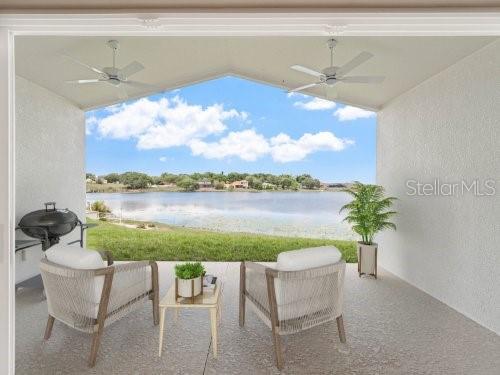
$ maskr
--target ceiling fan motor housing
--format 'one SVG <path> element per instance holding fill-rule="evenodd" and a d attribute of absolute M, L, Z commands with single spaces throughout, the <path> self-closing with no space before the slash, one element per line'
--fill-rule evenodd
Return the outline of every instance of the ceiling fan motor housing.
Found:
<path fill-rule="evenodd" d="M 327 77 L 334 77 L 337 69 L 339 68 L 332 66 L 331 66 L 324 69 L 323 69 L 322 73 Z"/>
<path fill-rule="evenodd" d="M 334 77 L 327 77 L 325 81 L 326 84 L 329 85 L 334 85 L 337 81 L 338 80 Z"/>
<path fill-rule="evenodd" d="M 110 84 L 119 85 L 121 80 L 122 80 L 122 77 L 120 77 L 120 73 L 119 69 L 112 67 L 106 67 L 102 69 L 103 71 L 106 75 Z"/>

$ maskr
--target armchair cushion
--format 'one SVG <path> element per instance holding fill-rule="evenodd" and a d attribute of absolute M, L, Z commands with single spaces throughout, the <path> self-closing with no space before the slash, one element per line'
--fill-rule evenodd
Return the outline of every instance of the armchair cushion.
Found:
<path fill-rule="evenodd" d="M 59 244 L 52 247 L 45 252 L 45 255 L 49 261 L 64 266 L 76 269 L 96 269 L 103 268 L 107 266 L 103 260 L 99 252 L 82 248 L 76 246 L 72 246 Z"/>
<path fill-rule="evenodd" d="M 276 269 L 280 271 L 297 271 L 324 266 L 330 264 L 336 263 L 341 260 L 342 255 L 336 247 L 330 246 L 321 246 L 323 247 L 318 247 L 295 250 L 280 253 L 277 258 Z"/>

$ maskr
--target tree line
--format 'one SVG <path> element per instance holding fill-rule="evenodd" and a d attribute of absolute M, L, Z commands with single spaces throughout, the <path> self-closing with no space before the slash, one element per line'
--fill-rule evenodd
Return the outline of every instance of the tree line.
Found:
<path fill-rule="evenodd" d="M 234 182 L 244 180 L 248 181 L 249 188 L 259 190 L 272 190 L 281 189 L 285 190 L 314 189 L 318 189 L 321 185 L 320 181 L 308 174 L 294 175 L 285 174 L 279 175 L 275 175 L 267 173 L 245 173 L 231 172 L 226 174 L 222 172 L 220 173 L 209 172 L 201 173 L 183 174 L 163 173 L 159 176 L 150 176 L 144 173 L 138 172 L 127 172 L 123 173 L 110 173 L 106 175 L 100 176 L 90 173 L 86 173 L 86 179 L 91 180 L 99 184 L 104 182 L 104 180 L 108 183 L 120 183 L 131 189 L 143 189 L 155 185 L 175 185 L 179 188 L 188 191 L 198 190 L 201 182 L 207 182 L 214 188 L 218 190 L 224 190 L 226 185 Z"/>

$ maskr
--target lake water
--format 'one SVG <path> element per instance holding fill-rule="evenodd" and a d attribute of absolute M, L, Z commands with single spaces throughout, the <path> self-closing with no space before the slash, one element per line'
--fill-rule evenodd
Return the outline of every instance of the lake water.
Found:
<path fill-rule="evenodd" d="M 338 192 L 196 192 L 189 193 L 175 192 L 148 192 L 144 193 L 87 193 L 87 202 L 103 200 L 111 210 L 113 214 L 124 219 L 159 222 L 173 225 L 229 232 L 246 232 L 277 235 L 319 238 L 356 239 L 348 224 L 342 222 L 344 216 L 339 214 L 340 207 L 350 200 L 346 193 Z"/>

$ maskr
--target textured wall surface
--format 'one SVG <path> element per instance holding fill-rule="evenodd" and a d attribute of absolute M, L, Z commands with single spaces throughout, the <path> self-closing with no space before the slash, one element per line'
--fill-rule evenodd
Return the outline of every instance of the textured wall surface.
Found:
<path fill-rule="evenodd" d="M 41 87 L 19 76 L 16 79 L 16 181 L 16 224 L 26 212 L 44 208 L 43 202 L 55 201 L 58 208 L 68 208 L 75 212 L 80 219 L 84 219 L 85 209 L 85 137 L 84 112 L 64 99 Z M 42 253 L 41 247 L 25 250 L 26 257 L 24 261 L 20 253 L 16 254 L 16 283 L 39 273 L 38 262 Z M 79 234 L 76 230 L 62 239 L 66 241 L 79 238 Z"/>
<path fill-rule="evenodd" d="M 396 222 L 398 226 L 397 232 L 385 232 L 379 236 L 380 250 L 380 265 L 493 331 L 500 334 L 500 61 L 500 41 L 496 41 L 455 64 L 396 99 L 378 113 L 377 156 L 377 182 L 385 187 L 389 193 L 399 198 L 396 208 L 399 212 Z M 434 183 L 436 178 L 442 183 L 460 183 L 463 179 L 469 184 L 477 178 L 480 186 L 489 179 L 496 181 L 496 195 L 479 197 L 472 192 L 459 192 L 453 196 L 409 196 L 414 191 L 407 186 L 407 180 Z M 441 193 L 448 194 L 446 186 Z M 489 190 L 482 185 L 482 192 Z"/>

